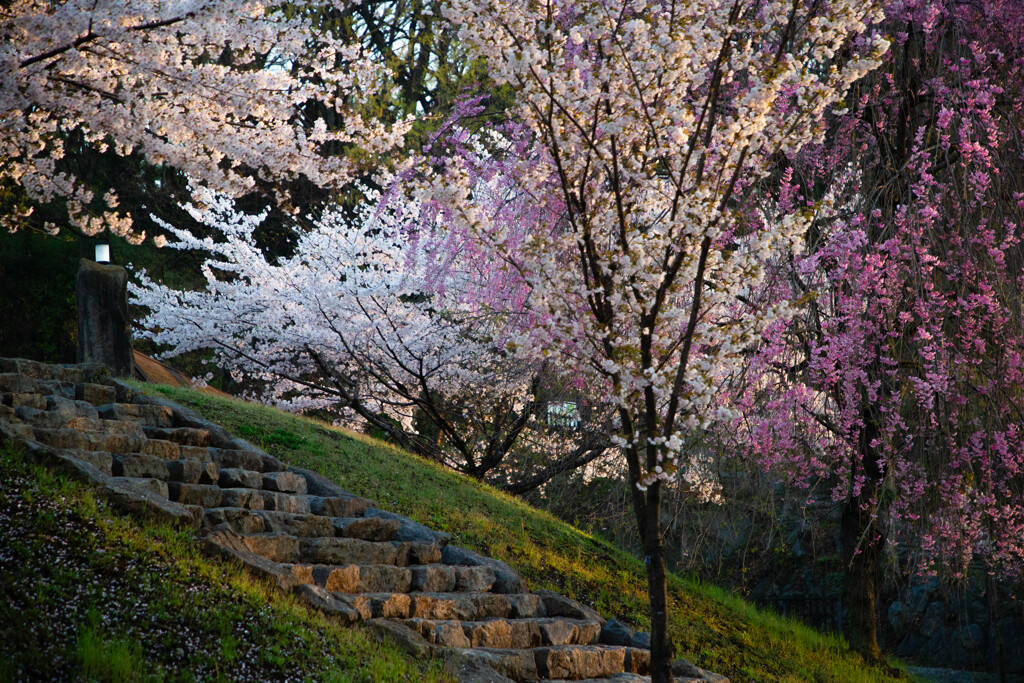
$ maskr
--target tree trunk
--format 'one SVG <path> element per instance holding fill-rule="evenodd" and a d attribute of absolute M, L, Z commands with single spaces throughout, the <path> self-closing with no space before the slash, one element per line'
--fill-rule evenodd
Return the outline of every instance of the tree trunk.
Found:
<path fill-rule="evenodd" d="M 877 578 L 881 547 L 881 543 L 878 537 L 877 522 L 871 519 L 870 509 L 865 510 L 863 504 L 866 500 L 867 489 L 874 488 L 873 483 L 866 483 L 860 496 L 848 501 L 843 513 L 842 528 L 847 575 L 845 590 L 849 621 L 848 640 L 852 649 L 861 654 L 870 664 L 880 664 L 884 662 L 877 638 Z"/>
<path fill-rule="evenodd" d="M 661 518 L 662 482 L 656 482 L 648 488 L 642 518 L 637 520 L 642 532 L 644 552 L 644 560 L 647 572 L 651 627 L 651 683 L 672 683 L 671 666 L 673 658 L 673 646 L 668 634 L 668 613 L 667 580 L 664 545 L 662 535 Z"/>

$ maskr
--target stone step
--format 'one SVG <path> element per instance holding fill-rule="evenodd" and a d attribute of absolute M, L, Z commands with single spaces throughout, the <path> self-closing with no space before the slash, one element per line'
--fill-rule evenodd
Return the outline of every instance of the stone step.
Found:
<path fill-rule="evenodd" d="M 147 425 L 142 428 L 148 438 L 174 442 L 185 446 L 208 447 L 211 442 L 211 434 L 208 430 L 185 427 L 178 427 L 172 428 Z"/>
<path fill-rule="evenodd" d="M 318 538 L 323 537 L 333 537 L 334 530 L 332 521 L 330 517 L 308 514 L 297 514 L 277 511 L 255 510 L 233 507 L 211 507 L 204 511 L 204 524 L 211 527 L 226 523 L 234 532 L 241 534 L 281 532 L 297 536 Z M 170 484 L 173 496 L 174 483 Z"/>
<path fill-rule="evenodd" d="M 35 428 L 36 440 L 53 448 L 101 451 L 105 451 L 113 453 L 124 452 L 134 453 L 139 452 L 145 452 L 145 439 L 133 436 L 96 431 L 82 431 L 71 428 Z"/>
<path fill-rule="evenodd" d="M 110 403 L 97 407 L 100 416 L 106 419 L 128 420 L 133 421 L 145 426 L 168 428 L 173 426 L 173 412 L 170 407 L 144 404 Z"/>
<path fill-rule="evenodd" d="M 125 477 L 113 476 L 110 480 L 111 483 L 122 482 L 127 482 L 132 484 L 136 487 L 148 492 L 167 498 L 168 491 L 167 488 L 167 483 L 156 478 L 134 477 Z"/>
<path fill-rule="evenodd" d="M 83 401 L 94 406 L 101 406 L 106 404 L 113 403 L 117 400 L 117 393 L 114 387 L 102 384 L 98 384 L 86 381 L 74 385 L 74 398 L 79 401 Z"/>
<path fill-rule="evenodd" d="M 411 567 L 378 564 L 372 565 L 347 565 L 343 566 L 298 564 L 285 565 L 292 575 L 304 583 L 317 585 L 329 591 L 349 594 L 385 592 L 390 593 L 404 593 L 413 590 L 413 572 Z"/>
<path fill-rule="evenodd" d="M 66 450 L 66 454 L 90 464 L 95 467 L 102 473 L 109 476 L 118 475 L 114 470 L 114 457 L 110 453 L 103 451 L 94 451 Z"/>
<path fill-rule="evenodd" d="M 272 459 L 263 457 L 260 453 L 248 450 L 219 448 L 211 447 L 209 451 L 211 458 L 220 468 L 236 468 L 260 472 L 270 472 L 281 471 L 283 465 Z"/>
<path fill-rule="evenodd" d="M 300 561 L 312 564 L 345 565 L 349 564 L 366 565 L 393 565 L 403 567 L 438 563 L 441 558 L 441 550 L 435 543 L 390 541 L 376 542 L 353 538 L 324 537 L 300 538 Z M 300 534 L 307 537 L 312 534 Z"/>
<path fill-rule="evenodd" d="M 4 372 L 0 374 L 0 392 L 5 393 L 44 393 L 37 390 L 36 380 L 30 377 L 17 373 Z"/>
<path fill-rule="evenodd" d="M 220 507 L 222 502 L 222 490 L 219 486 L 211 484 L 193 484 L 174 481 L 168 483 L 170 500 L 185 505 L 196 505 L 206 508 L 213 508 Z"/>
<path fill-rule="evenodd" d="M 168 481 L 190 484 L 213 484 L 219 482 L 219 471 L 216 465 L 211 461 L 189 460 L 176 460 L 174 461 L 165 461 L 168 472 Z"/>
<path fill-rule="evenodd" d="M 390 520 L 374 517 L 344 517 L 332 516 L 336 537 L 356 538 L 371 541 L 389 541 L 394 540 L 401 528 L 401 523 L 396 520 Z"/>
<path fill-rule="evenodd" d="M 485 592 L 441 593 L 414 592 L 348 594 L 339 592 L 328 592 L 332 597 L 352 603 L 367 618 L 416 619 L 471 622 L 495 618 L 527 619 L 545 616 L 543 603 L 535 594 L 501 594 Z"/>
<path fill-rule="evenodd" d="M 411 564 L 420 563 L 420 558 L 429 559 L 431 555 L 439 555 L 437 548 L 431 549 L 427 544 L 391 542 L 376 543 L 354 539 L 341 539 L 329 537 L 310 538 L 303 535 L 280 530 L 269 530 L 261 532 L 239 533 L 241 539 L 252 552 L 274 562 L 292 565 L 308 562 L 319 564 L 344 564 L 346 560 L 352 560 L 351 564 L 370 565 L 388 565 L 405 567 Z M 263 517 L 264 529 L 268 528 L 266 516 L 276 513 L 253 513 Z"/>
<path fill-rule="evenodd" d="M 34 378 L 14 373 L 0 373 L 0 392 L 7 393 L 22 393 L 46 395 L 58 395 L 65 398 L 75 399 L 75 387 L 73 383 L 50 379 Z"/>
<path fill-rule="evenodd" d="M 233 532 L 241 535 L 258 534 L 266 531 L 264 518 L 247 509 L 228 507 L 216 507 L 204 510 L 203 525 L 209 527 L 214 527 L 225 523 Z"/>
<path fill-rule="evenodd" d="M 223 488 L 235 488 L 258 489 L 262 488 L 262 475 L 260 472 L 238 468 L 222 468 L 220 471 L 218 484 Z"/>
<path fill-rule="evenodd" d="M 438 564 L 398 566 L 373 564 L 369 565 L 351 564 L 342 566 L 317 564 L 292 564 L 287 566 L 288 571 L 302 582 L 320 586 L 330 591 L 350 594 L 391 592 L 396 593 L 415 591 L 436 593 L 447 592 L 488 592 L 494 581 L 493 573 L 487 567 L 462 567 Z"/>
<path fill-rule="evenodd" d="M 284 493 L 307 494 L 307 483 L 305 477 L 295 473 L 286 471 L 280 471 L 276 472 L 268 472 L 263 475 L 263 489 Z"/>
<path fill-rule="evenodd" d="M 74 384 L 92 380 L 106 371 L 96 364 L 75 365 L 71 364 L 59 365 L 49 364 L 26 359 L 14 358 L 0 358 L 0 373 L 20 374 L 33 379 L 60 381 L 59 382 Z"/>
<path fill-rule="evenodd" d="M 172 488 L 172 495 L 183 498 L 179 502 L 212 507 L 242 508 L 255 511 L 272 511 L 303 515 L 311 515 L 338 519 L 330 525 L 335 528 L 331 533 L 318 535 L 334 535 L 361 538 L 368 540 L 390 540 L 397 533 L 399 525 L 386 520 L 366 521 L 351 516 L 363 514 L 369 502 L 364 499 L 323 497 L 305 494 L 294 494 L 241 486 L 236 484 L 251 483 L 263 484 L 266 480 L 258 479 L 261 474 L 233 468 L 219 470 L 216 486 L 212 481 L 185 481 L 177 477 L 170 477 L 182 485 Z"/>
<path fill-rule="evenodd" d="M 539 646 L 533 649 L 461 648 L 453 649 L 460 657 L 489 667 L 514 680 L 525 681 L 543 679 L 584 680 L 593 679 L 632 680 L 618 676 L 624 673 L 645 676 L 649 669 L 649 651 L 620 646 L 584 645 Z"/>
<path fill-rule="evenodd" d="M 15 409 L 25 407 L 33 408 L 39 410 L 45 410 L 47 407 L 47 398 L 41 394 L 30 392 L 4 392 L 0 394 L 0 404 Z"/>
<path fill-rule="evenodd" d="M 198 505 L 207 508 L 240 508 L 256 512 L 266 512 L 283 513 L 293 517 L 270 517 L 273 522 L 289 527 L 279 530 L 290 530 L 299 516 L 305 524 L 308 518 L 318 517 L 323 519 L 316 523 L 317 534 L 300 533 L 297 535 L 335 535 L 334 526 L 329 516 L 312 514 L 311 500 L 320 498 L 313 496 L 281 493 L 247 488 L 227 488 L 214 484 L 176 482 L 171 482 L 171 491 L 172 499 L 179 503 Z"/>
<path fill-rule="evenodd" d="M 584 645 L 595 644 L 601 627 L 597 622 L 551 618 L 505 619 L 489 619 L 478 621 L 435 620 L 416 618 L 405 620 L 405 624 L 417 632 L 431 644 L 447 647 L 480 647 L 504 649 L 520 649 L 556 645 Z"/>
<path fill-rule="evenodd" d="M 299 556 L 299 541 L 295 536 L 282 532 L 274 532 L 272 533 L 257 533 L 240 535 L 243 543 L 252 552 L 273 562 L 282 563 L 293 563 L 297 561 Z"/>
<path fill-rule="evenodd" d="M 171 480 L 168 462 L 155 456 L 141 453 L 121 453 L 113 456 L 112 471 L 115 476 L 154 478 L 166 481 Z"/>
<path fill-rule="evenodd" d="M 145 439 L 138 450 L 143 453 L 156 456 L 166 460 L 183 460 L 212 461 L 212 457 L 208 448 L 194 446 L 182 445 L 172 441 L 159 439 Z"/>
<path fill-rule="evenodd" d="M 100 419 L 98 408 L 87 402 L 53 394 L 45 396 L 46 404 L 44 408 L 48 411 L 61 414 L 68 418 L 77 417 L 83 417 L 95 419 Z"/>
<path fill-rule="evenodd" d="M 49 429 L 72 429 L 87 432 L 95 432 L 117 434 L 139 438 L 145 438 L 142 428 L 136 423 L 123 421 L 89 417 L 72 416 L 62 413 L 25 407 L 21 407 L 16 410 L 17 417 L 36 428 Z"/>

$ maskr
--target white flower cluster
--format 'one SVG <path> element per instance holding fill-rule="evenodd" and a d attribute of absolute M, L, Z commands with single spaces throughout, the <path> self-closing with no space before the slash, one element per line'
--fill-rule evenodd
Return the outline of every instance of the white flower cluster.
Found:
<path fill-rule="evenodd" d="M 80 131 L 86 142 L 119 154 L 140 153 L 152 164 L 170 164 L 222 192 L 236 195 L 250 189 L 254 176 L 291 179 L 303 176 L 322 186 L 340 185 L 352 178 L 349 161 L 320 154 L 323 142 L 353 142 L 374 152 L 402 144 L 408 121 L 391 127 L 363 119 L 357 112 L 360 100 L 372 92 L 380 70 L 358 54 L 357 48 L 339 43 L 322 31 L 314 31 L 302 2 L 285 6 L 242 0 L 63 0 L 12 0 L 0 13 L 0 182 L 17 185 L 34 201 L 66 200 L 69 223 L 89 235 L 105 229 L 131 236 L 131 218 L 117 211 L 117 196 L 96 197 L 87 184 L 58 169 L 70 131 Z M 317 99 L 345 123 L 331 132 L 319 121 L 308 136 L 295 122 L 299 105 Z M 229 46 L 234 67 L 217 59 Z M 4 216 L 8 228 L 16 227 L 19 215 Z"/>
<path fill-rule="evenodd" d="M 268 385 L 263 398 L 293 409 L 337 406 L 346 402 L 330 391 L 333 382 L 349 383 L 351 394 L 404 423 L 413 419 L 408 397 L 420 390 L 458 395 L 468 411 L 473 401 L 522 402 L 528 393 L 530 375 L 519 361 L 505 358 L 497 347 L 508 319 L 472 293 L 493 288 L 508 292 L 499 272 L 489 273 L 460 252 L 451 235 L 439 232 L 432 213 L 419 205 L 385 200 L 368 202 L 354 221 L 334 211 L 313 222 L 314 228 L 300 232 L 293 256 L 268 262 L 254 238 L 254 231 L 267 217 L 237 212 L 230 197 L 196 187 L 203 208 L 187 206 L 194 219 L 215 231 L 217 238 L 202 238 L 167 224 L 161 225 L 178 239 L 166 247 L 209 252 L 204 268 L 208 286 L 202 291 L 182 291 L 153 282 L 142 272 L 139 284 L 129 284 L 134 304 L 150 310 L 141 323 L 146 335 L 174 355 L 202 349 L 214 349 L 222 366 Z"/>

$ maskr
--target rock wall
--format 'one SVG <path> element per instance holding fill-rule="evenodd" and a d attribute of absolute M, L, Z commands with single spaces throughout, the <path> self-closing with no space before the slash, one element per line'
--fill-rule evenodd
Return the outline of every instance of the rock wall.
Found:
<path fill-rule="evenodd" d="M 1024 674 L 1024 600 L 1000 595 L 990 602 L 981 587 L 969 584 L 958 589 L 943 589 L 935 579 L 914 586 L 889 605 L 886 616 L 887 625 L 892 629 L 890 643 L 899 655 L 930 666 L 998 671 L 1010 674 Z"/>

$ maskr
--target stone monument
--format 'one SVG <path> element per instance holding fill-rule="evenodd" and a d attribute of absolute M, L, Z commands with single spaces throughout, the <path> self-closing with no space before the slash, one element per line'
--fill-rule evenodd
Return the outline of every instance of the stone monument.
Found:
<path fill-rule="evenodd" d="M 108 367 L 115 376 L 130 376 L 132 372 L 132 352 L 130 322 L 127 299 L 127 273 L 123 267 L 99 263 L 82 258 L 76 282 L 78 314 L 78 344 L 77 359 L 79 363 L 98 362 Z"/>

